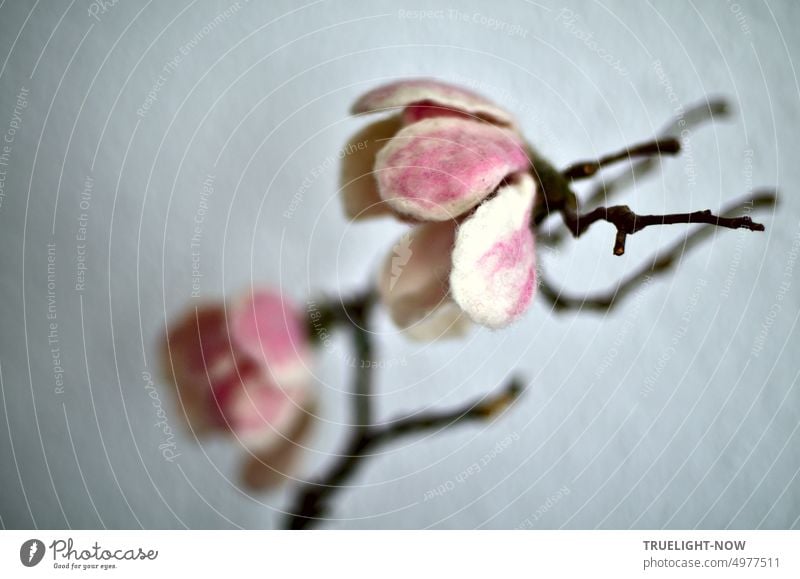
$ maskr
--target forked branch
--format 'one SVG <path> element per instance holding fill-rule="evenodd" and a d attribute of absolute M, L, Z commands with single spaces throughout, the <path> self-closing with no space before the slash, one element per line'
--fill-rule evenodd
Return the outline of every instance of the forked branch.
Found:
<path fill-rule="evenodd" d="M 777 197 L 773 191 L 757 193 L 746 201 L 734 202 L 717 215 L 708 210 L 662 215 L 638 215 L 625 205 L 593 207 L 607 198 L 612 186 L 616 190 L 630 183 L 636 169 L 652 169 L 654 157 L 681 151 L 677 133 L 714 116 L 725 114 L 728 108 L 724 101 L 709 101 L 691 109 L 668 125 L 658 138 L 591 161 L 581 161 L 561 170 L 532 153 L 531 170 L 538 183 L 540 192 L 531 219 L 531 226 L 536 232 L 550 216 L 557 213 L 562 216 L 564 227 L 575 237 L 579 237 L 598 221 L 606 221 L 616 228 L 614 254 L 624 254 L 627 237 L 650 226 L 686 223 L 763 232 L 764 226 L 748 217 L 732 215 L 748 206 L 752 208 L 774 205 Z M 350 326 L 357 358 L 352 397 L 354 425 L 344 449 L 325 474 L 303 486 L 286 520 L 286 527 L 292 529 L 307 528 L 327 515 L 331 499 L 377 446 L 411 434 L 437 431 L 472 421 L 490 419 L 502 413 L 522 392 L 521 384 L 514 379 L 497 392 L 451 410 L 415 413 L 383 424 L 375 423 L 372 402 L 373 364 L 369 364 L 373 354 L 370 334 L 367 329 L 368 316 L 376 295 L 372 290 L 345 302 L 323 304 L 316 311 L 312 326 L 312 335 L 321 328 L 328 330 L 337 325 Z M 619 283 L 612 291 L 595 295 L 569 296 L 542 280 L 540 291 L 559 310 L 573 308 L 608 309 L 640 282 L 653 274 L 665 272 L 683 252 L 700 242 L 710 231 L 711 227 L 701 227 L 659 253 Z M 571 182 L 592 177 L 601 169 L 615 163 L 644 157 L 625 175 L 605 183 L 586 199 L 590 211 L 582 212 L 579 199 L 571 188 Z M 551 238 L 551 243 L 558 243 L 564 236 L 557 231 Z"/>
<path fill-rule="evenodd" d="M 315 308 L 318 315 L 312 325 L 313 331 L 324 327 L 328 332 L 336 325 L 346 325 L 352 331 L 353 343 L 357 358 L 352 396 L 352 405 L 355 422 L 344 450 L 324 474 L 316 480 L 305 484 L 301 489 L 295 503 L 289 512 L 285 525 L 286 529 L 304 529 L 314 524 L 327 515 L 331 497 L 341 489 L 375 447 L 408 435 L 443 430 L 459 424 L 490 419 L 501 414 L 522 392 L 521 384 L 514 379 L 498 392 L 469 402 L 452 410 L 439 410 L 416 413 L 382 424 L 377 424 L 374 419 L 372 399 L 374 394 L 372 389 L 374 366 L 370 362 L 372 355 L 372 341 L 367 328 L 369 313 L 375 297 L 371 290 L 346 301 L 325 303 Z"/>
<path fill-rule="evenodd" d="M 560 171 L 544 159 L 532 153 L 532 171 L 538 182 L 540 193 L 532 219 L 532 227 L 537 230 L 551 214 L 560 213 L 566 228 L 574 237 L 579 237 L 596 221 L 606 221 L 615 226 L 616 232 L 613 250 L 615 255 L 624 255 L 627 237 L 647 227 L 658 225 L 698 223 L 733 229 L 743 228 L 753 231 L 764 231 L 764 225 L 752 221 L 749 216 L 718 216 L 707 210 L 661 215 L 638 215 L 626 205 L 604 206 L 597 207 L 585 213 L 581 212 L 579 199 L 570 186 L 572 181 L 594 176 L 600 169 L 620 161 L 643 157 L 650 158 L 665 154 L 676 154 L 681 150 L 680 141 L 673 133 L 680 129 L 726 113 L 728 108 L 724 101 L 710 101 L 691 109 L 668 126 L 659 138 L 632 146 L 592 161 L 583 161 L 575 163 Z M 597 201 L 597 195 L 592 195 L 590 202 Z"/>
<path fill-rule="evenodd" d="M 713 230 L 710 226 L 698 228 L 666 248 L 661 250 L 624 278 L 609 291 L 580 295 L 571 294 L 553 286 L 546 278 L 540 277 L 539 289 L 542 296 L 550 302 L 556 311 L 564 311 L 572 309 L 606 311 L 616 305 L 636 287 L 649 277 L 664 274 L 671 269 L 680 258 L 707 238 Z M 746 209 L 753 210 L 773 207 L 777 201 L 776 191 L 766 190 L 755 193 L 746 199 L 732 202 L 722 209 L 720 213 L 725 216 L 740 212 Z"/>
<path fill-rule="evenodd" d="M 577 237 L 583 234 L 590 226 L 598 221 L 606 221 L 614 225 L 617 231 L 613 251 L 616 256 L 624 255 L 627 236 L 638 232 L 653 225 L 688 224 L 697 223 L 732 229 L 744 228 L 753 231 L 764 231 L 764 225 L 753 221 L 749 216 L 729 217 L 723 217 L 713 214 L 710 210 L 660 215 L 637 215 L 626 204 L 609 207 L 599 207 L 583 215 L 575 215 L 568 212 L 564 213 L 565 223 L 572 233 Z"/>
<path fill-rule="evenodd" d="M 383 425 L 375 425 L 364 429 L 354 428 L 352 436 L 344 451 L 325 474 L 315 481 L 307 483 L 301 490 L 295 505 L 290 509 L 285 528 L 290 529 L 304 529 L 325 518 L 330 506 L 330 501 L 333 495 L 344 488 L 347 480 L 354 474 L 357 469 L 376 447 L 412 434 L 441 431 L 454 426 L 470 422 L 487 420 L 502 414 L 523 391 L 519 382 L 513 380 L 497 393 L 483 397 L 451 410 L 431 411 L 415 414 L 400 418 Z"/>

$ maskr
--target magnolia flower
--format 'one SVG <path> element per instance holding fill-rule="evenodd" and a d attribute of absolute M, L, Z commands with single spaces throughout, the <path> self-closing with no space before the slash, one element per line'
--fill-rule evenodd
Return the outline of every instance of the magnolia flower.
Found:
<path fill-rule="evenodd" d="M 378 284 L 380 295 L 394 322 L 414 338 L 427 339 L 460 334 L 468 327 L 468 319 L 491 328 L 502 328 L 518 318 L 529 306 L 536 286 L 534 240 L 530 225 L 535 189 L 526 148 L 515 127 L 512 116 L 478 94 L 433 80 L 420 79 L 396 82 L 371 91 L 358 100 L 351 111 L 356 114 L 393 111 L 393 115 L 366 126 L 352 138 L 342 169 L 341 188 L 345 212 L 352 220 L 391 214 L 415 226 L 397 243 L 382 267 Z"/>
<path fill-rule="evenodd" d="M 261 289 L 237 301 L 227 309 L 222 303 L 191 310 L 167 335 L 165 368 L 175 387 L 187 422 L 191 430 L 198 435 L 216 432 L 231 434 L 249 451 L 250 456 L 243 473 L 245 482 L 255 488 L 269 486 L 286 476 L 300 447 L 299 442 L 310 424 L 310 409 L 312 405 L 311 376 L 307 364 L 309 349 L 303 321 L 297 311 L 278 293 Z"/>

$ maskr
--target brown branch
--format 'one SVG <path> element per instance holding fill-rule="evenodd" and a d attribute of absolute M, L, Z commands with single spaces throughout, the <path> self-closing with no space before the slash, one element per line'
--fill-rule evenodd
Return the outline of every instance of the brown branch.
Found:
<path fill-rule="evenodd" d="M 650 157 L 667 154 L 674 155 L 680 152 L 681 148 L 680 141 L 674 137 L 666 137 L 631 146 L 616 153 L 610 154 L 593 161 L 580 161 L 566 168 L 562 173 L 567 180 L 572 181 L 588 178 L 593 176 L 602 168 L 621 161 L 630 160 L 639 157 Z"/>
<path fill-rule="evenodd" d="M 364 303 L 356 312 L 352 319 L 354 333 L 353 338 L 357 368 L 354 383 L 353 397 L 355 412 L 355 436 L 359 436 L 367 430 L 372 422 L 372 387 L 373 369 L 367 362 L 372 359 L 372 341 L 367 329 L 367 314 L 372 302 L 372 298 L 367 298 Z"/>
<path fill-rule="evenodd" d="M 410 434 L 441 430 L 461 423 L 489 419 L 502 413 L 523 391 L 518 382 L 512 381 L 499 392 L 450 411 L 437 411 L 413 414 L 382 425 L 373 424 L 371 365 L 372 346 L 366 323 L 370 307 L 375 301 L 374 289 L 348 301 L 320 306 L 311 324 L 312 337 L 320 338 L 319 330 L 342 324 L 352 326 L 354 346 L 359 359 L 352 396 L 355 425 L 343 452 L 326 473 L 317 480 L 304 484 L 286 520 L 286 529 L 307 528 L 325 517 L 333 495 L 342 488 L 374 447 Z M 624 254 L 626 237 L 650 226 L 683 223 L 762 231 L 764 227 L 745 216 L 728 216 L 740 203 L 716 216 L 708 210 L 666 215 L 638 215 L 626 206 L 598 207 L 582 214 L 578 198 L 571 188 L 571 181 L 592 177 L 602 168 L 617 162 L 642 157 L 649 159 L 633 165 L 627 174 L 609 182 L 618 185 L 627 177 L 630 182 L 638 169 L 652 168 L 654 156 L 679 153 L 680 143 L 675 133 L 707 119 L 727 112 L 725 101 L 711 101 L 692 109 L 673 121 L 658 138 L 594 160 L 576 163 L 562 171 L 532 152 L 531 168 L 540 190 L 531 219 L 531 227 L 536 230 L 554 213 L 561 214 L 565 227 L 577 238 L 594 223 L 606 220 L 617 229 L 614 254 Z M 553 302 L 555 310 L 579 307 L 606 309 L 611 307 L 636 284 L 650 275 L 666 271 L 676 258 L 707 235 L 712 228 L 702 227 L 661 253 L 622 281 L 613 292 L 583 297 L 566 296 L 545 281 L 541 287 L 542 294 Z M 609 185 L 605 184 L 588 198 L 590 206 L 608 197 Z M 774 193 L 764 193 L 751 200 L 752 207 L 775 203 Z M 557 243 L 564 237 L 557 233 L 553 238 Z"/>
<path fill-rule="evenodd" d="M 547 217 L 554 212 L 561 213 L 564 224 L 574 237 L 579 237 L 593 224 L 599 221 L 606 221 L 614 225 L 617 231 L 613 250 L 615 255 L 624 255 L 626 237 L 650 226 L 684 223 L 700 223 L 733 229 L 744 228 L 753 231 L 764 231 L 764 226 L 751 220 L 749 216 L 737 217 L 721 217 L 708 210 L 662 215 L 637 215 L 627 206 L 598 207 L 584 214 L 579 213 L 577 197 L 572 190 L 566 177 L 545 160 L 540 158 L 534 158 L 533 172 L 543 194 L 538 199 L 532 218 L 532 227 L 537 230 Z"/>
<path fill-rule="evenodd" d="M 713 101 L 693 109 L 676 119 L 669 125 L 660 138 L 628 148 L 620 152 L 605 156 L 595 161 L 585 161 L 574 164 L 561 171 L 535 153 L 531 154 L 532 172 L 538 183 L 540 192 L 532 217 L 531 225 L 537 231 L 552 213 L 561 214 L 565 228 L 575 237 L 579 237 L 596 221 L 607 221 L 617 229 L 613 251 L 615 255 L 624 255 L 627 236 L 650 226 L 683 223 L 699 223 L 734 229 L 742 228 L 754 231 L 764 231 L 763 225 L 752 221 L 749 216 L 737 217 L 721 217 L 708 210 L 662 215 L 638 215 L 625 205 L 598 207 L 582 214 L 580 210 L 580 202 L 570 185 L 571 181 L 593 175 L 601 168 L 615 162 L 637 156 L 650 156 L 666 153 L 678 153 L 681 144 L 675 136 L 669 134 L 679 129 L 688 131 L 689 122 L 696 123 L 719 114 L 724 114 L 728 108 L 724 101 Z"/>
<path fill-rule="evenodd" d="M 365 317 L 369 308 L 378 300 L 374 288 L 354 295 L 346 299 L 326 299 L 319 302 L 309 302 L 308 312 L 315 314 L 307 319 L 307 333 L 312 342 L 319 341 L 323 329 L 327 331 L 338 325 L 350 326 L 355 319 L 360 319 Z"/>
<path fill-rule="evenodd" d="M 703 101 L 685 110 L 682 115 L 678 115 L 664 126 L 657 138 L 679 138 L 681 134 L 696 128 L 709 121 L 727 117 L 730 113 L 731 106 L 724 99 L 716 98 Z M 607 203 L 609 198 L 629 185 L 635 182 L 636 177 L 641 178 L 658 167 L 657 157 L 650 157 L 633 163 L 627 171 L 610 179 L 603 180 L 582 202 L 583 206 L 592 207 L 601 203 Z"/>
<path fill-rule="evenodd" d="M 620 256 L 624 254 L 626 237 L 653 225 L 686 224 L 697 223 L 732 229 L 744 228 L 753 231 L 764 231 L 764 225 L 754 222 L 749 216 L 731 217 L 722 217 L 714 214 L 709 210 L 661 215 L 639 215 L 633 212 L 628 206 L 619 205 L 610 207 L 599 207 L 583 215 L 572 215 L 565 212 L 565 221 L 568 229 L 577 237 L 581 235 L 593 224 L 599 221 L 606 221 L 612 224 L 617 230 L 613 251 L 615 255 Z"/>
<path fill-rule="evenodd" d="M 460 424 L 478 420 L 486 420 L 499 415 L 522 393 L 522 387 L 517 381 L 513 380 L 496 394 L 468 403 L 462 407 L 447 411 L 434 411 L 407 416 L 390 422 L 385 425 L 378 425 L 354 432 L 344 452 L 325 475 L 316 481 L 307 483 L 301 491 L 294 506 L 290 511 L 284 528 L 291 529 L 302 529 L 307 528 L 324 518 L 328 511 L 331 497 L 344 487 L 345 482 L 353 475 L 364 459 L 374 455 L 368 453 L 377 446 L 409 435 L 441 430 Z"/>
<path fill-rule="evenodd" d="M 394 420 L 386 425 L 374 429 L 372 433 L 373 441 L 382 443 L 411 434 L 446 428 L 461 422 L 476 420 L 485 420 L 499 415 L 512 404 L 517 397 L 522 393 L 523 388 L 519 381 L 514 379 L 496 394 L 478 399 L 463 406 L 449 411 L 435 411 L 416 414 Z"/>
<path fill-rule="evenodd" d="M 412 434 L 447 428 L 465 422 L 493 417 L 501 413 L 521 392 L 521 386 L 514 380 L 497 394 L 472 402 L 463 407 L 448 411 L 435 411 L 415 414 L 392 421 L 384 425 L 375 425 L 373 416 L 372 389 L 373 367 L 369 362 L 372 357 L 372 341 L 367 328 L 369 311 L 376 300 L 375 292 L 371 290 L 345 300 L 334 300 L 312 305 L 314 314 L 309 321 L 309 334 L 319 339 L 321 329 L 327 331 L 338 325 L 350 326 L 356 358 L 352 405 L 354 417 L 354 425 L 343 452 L 327 473 L 314 482 L 306 483 L 300 491 L 296 501 L 287 518 L 285 529 L 307 529 L 326 515 L 330 499 L 356 471 L 365 459 L 371 456 L 368 451 L 378 445 Z"/>
<path fill-rule="evenodd" d="M 684 131 L 690 131 L 708 121 L 729 116 L 731 106 L 724 99 L 714 98 L 700 102 L 694 106 L 689 108 L 668 123 L 659 134 L 657 140 L 672 138 L 678 138 Z M 657 168 L 656 157 L 652 156 L 632 163 L 628 170 L 619 175 L 601 181 L 588 195 L 582 202 L 575 198 L 574 206 L 594 207 L 601 203 L 607 203 L 610 198 L 635 182 L 637 178 L 642 178 Z M 563 242 L 568 232 L 564 229 L 548 234 L 547 243 L 551 246 L 555 246 Z M 569 168 L 561 174 L 567 182 L 568 180 L 564 174 L 571 170 Z M 565 197 L 565 193 L 561 192 L 555 197 Z M 558 172 L 553 167 L 551 171 Z"/>
<path fill-rule="evenodd" d="M 606 311 L 616 305 L 636 287 L 649 277 L 664 274 L 672 267 L 677 259 L 706 239 L 714 231 L 712 227 L 704 226 L 697 229 L 668 247 L 660 251 L 623 279 L 611 290 L 594 294 L 582 295 L 572 295 L 556 288 L 544 278 L 540 276 L 539 292 L 552 304 L 555 311 L 565 311 L 575 309 L 585 310 Z M 776 191 L 760 191 L 747 199 L 733 202 L 722 209 L 721 214 L 725 217 L 748 207 L 752 210 L 773 207 L 777 201 Z"/>

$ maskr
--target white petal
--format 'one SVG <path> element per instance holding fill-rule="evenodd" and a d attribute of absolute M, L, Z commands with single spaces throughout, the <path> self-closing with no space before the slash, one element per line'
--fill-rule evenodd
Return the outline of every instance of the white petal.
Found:
<path fill-rule="evenodd" d="M 304 444 L 311 428 L 314 424 L 314 404 L 308 401 L 297 400 L 298 404 L 304 404 L 292 410 L 286 421 L 278 425 L 278 430 L 270 434 L 265 433 L 263 441 L 250 441 L 249 450 L 251 454 L 244 462 L 241 473 L 244 484 L 251 489 L 260 490 L 271 488 L 291 477 L 297 468 L 300 456 L 304 448 Z"/>
<path fill-rule="evenodd" d="M 406 329 L 406 334 L 411 338 L 418 341 L 429 342 L 444 338 L 454 338 L 464 336 L 472 326 L 470 319 L 450 297 L 444 300 L 434 309 L 428 312 L 418 321 Z"/>
<path fill-rule="evenodd" d="M 535 261 L 534 238 L 529 224 L 535 191 L 533 179 L 527 174 L 520 174 L 510 183 L 500 188 L 494 197 L 485 202 L 462 224 L 456 235 L 450 284 L 453 297 L 458 305 L 477 323 L 493 328 L 504 327 L 519 317 L 527 309 L 535 289 Z"/>
<path fill-rule="evenodd" d="M 452 249 L 456 224 L 452 222 L 433 222 L 420 225 L 408 232 L 393 246 L 380 272 L 378 283 L 379 294 L 393 321 L 412 338 L 423 340 L 432 340 L 440 337 L 460 335 L 468 328 L 469 320 L 453 303 L 449 295 L 448 279 L 450 274 Z"/>
<path fill-rule="evenodd" d="M 513 118 L 509 113 L 482 96 L 464 88 L 433 79 L 419 78 L 398 81 L 376 88 L 362 96 L 352 107 L 353 114 L 379 112 L 392 108 L 406 107 L 417 104 L 431 104 L 458 111 L 502 125 L 513 125 Z"/>

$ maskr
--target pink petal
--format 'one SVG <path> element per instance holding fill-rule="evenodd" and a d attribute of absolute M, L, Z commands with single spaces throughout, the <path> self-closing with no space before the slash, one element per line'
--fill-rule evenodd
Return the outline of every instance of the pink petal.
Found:
<path fill-rule="evenodd" d="M 474 119 L 474 117 L 461 111 L 443 107 L 441 105 L 425 104 L 411 105 L 403 109 L 402 116 L 403 125 L 408 125 L 428 118 L 443 117 L 455 117 L 465 119 Z"/>
<path fill-rule="evenodd" d="M 340 178 L 342 200 L 347 217 L 351 219 L 361 219 L 390 213 L 391 209 L 380 197 L 374 173 L 376 154 L 402 126 L 400 117 L 396 116 L 367 125 L 352 137 L 342 151 L 342 162 Z"/>
<path fill-rule="evenodd" d="M 295 307 L 278 292 L 263 289 L 255 292 L 235 304 L 230 310 L 230 330 L 236 351 L 251 358 L 270 372 L 278 383 L 282 385 L 292 382 L 295 378 L 305 381 L 307 376 L 304 360 L 307 354 L 307 338 L 305 325 Z"/>
<path fill-rule="evenodd" d="M 236 374 L 233 349 L 229 341 L 224 311 L 221 305 L 204 307 L 190 310 L 179 323 L 171 327 L 165 344 L 164 367 L 167 375 L 176 387 L 180 403 L 186 419 L 195 431 L 202 432 L 219 425 L 218 414 L 215 410 L 213 391 L 225 392 L 229 387 L 225 385 L 231 373 Z"/>
<path fill-rule="evenodd" d="M 256 490 L 261 490 L 273 487 L 291 477 L 297 466 L 298 459 L 302 452 L 303 448 L 302 444 L 307 437 L 313 422 L 313 416 L 310 408 L 294 414 L 294 419 L 284 432 L 284 436 L 273 438 L 273 442 L 253 449 L 251 454 L 246 460 L 242 469 L 242 479 L 249 488 Z"/>
<path fill-rule="evenodd" d="M 411 105 L 428 104 L 464 112 L 471 116 L 504 125 L 513 125 L 513 119 L 510 114 L 483 97 L 469 90 L 433 79 L 409 79 L 395 82 L 376 88 L 362 96 L 352 107 L 353 114 L 379 112 L 391 108 L 403 108 Z"/>
<path fill-rule="evenodd" d="M 176 388 L 187 421 L 196 435 L 215 429 L 234 435 L 252 454 L 243 471 L 246 484 L 254 488 L 265 488 L 285 478 L 301 447 L 296 442 L 311 424 L 310 410 L 313 405 L 310 373 L 305 364 L 307 346 L 305 329 L 301 316 L 279 293 L 268 290 L 258 290 L 230 307 L 226 318 L 224 304 L 217 304 L 190 311 L 178 324 L 170 329 L 167 338 L 165 367 Z"/>
<path fill-rule="evenodd" d="M 265 402 L 255 406 L 269 419 L 271 415 L 264 403 L 280 399 L 285 389 L 307 388 L 310 383 L 310 371 L 306 365 L 307 345 L 305 330 L 298 313 L 276 292 L 261 289 L 229 308 L 227 319 L 222 303 L 193 310 L 171 328 L 167 337 L 165 367 L 177 390 L 187 421 L 198 433 L 211 429 L 238 430 L 243 424 L 231 414 L 231 408 L 237 405 L 243 392 L 256 382 L 275 391 L 258 395 Z"/>
<path fill-rule="evenodd" d="M 533 178 L 527 174 L 519 174 L 511 183 L 500 188 L 496 195 L 481 205 L 472 216 L 465 220 L 457 232 L 453 254 L 453 264 L 450 282 L 452 294 L 456 302 L 476 323 L 493 328 L 503 327 L 516 319 L 527 309 L 535 289 L 535 261 L 534 240 L 530 225 L 530 218 L 535 192 Z"/>
<path fill-rule="evenodd" d="M 302 387 L 283 389 L 277 386 L 264 375 L 247 380 L 227 399 L 222 410 L 227 426 L 246 447 L 253 449 L 259 449 L 279 443 L 305 411 L 304 406 L 308 401 L 310 396 L 308 388 Z"/>
<path fill-rule="evenodd" d="M 169 342 L 174 358 L 180 362 L 178 369 L 185 373 L 195 375 L 204 376 L 209 368 L 214 368 L 220 360 L 230 355 L 232 351 L 227 332 L 224 311 L 222 307 L 205 306 L 197 309 L 190 310 L 181 322 L 173 327 L 170 333 Z"/>
<path fill-rule="evenodd" d="M 393 321 L 412 338 L 426 340 L 463 334 L 468 325 L 468 320 L 452 302 L 449 293 L 448 281 L 451 264 L 450 256 L 454 240 L 455 222 L 424 223 L 411 230 L 394 245 L 380 272 L 378 283 L 379 294 Z"/>
<path fill-rule="evenodd" d="M 376 168 L 380 195 L 395 211 L 420 220 L 441 221 L 453 219 L 475 206 L 495 189 L 509 174 L 526 169 L 529 162 L 524 146 L 512 131 L 484 123 L 446 117 L 422 120 L 400 130 L 377 155 Z"/>

